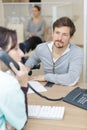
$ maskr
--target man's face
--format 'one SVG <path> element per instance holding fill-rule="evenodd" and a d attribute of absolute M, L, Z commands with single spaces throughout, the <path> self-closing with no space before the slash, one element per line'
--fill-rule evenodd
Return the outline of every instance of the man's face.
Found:
<path fill-rule="evenodd" d="M 53 40 L 55 47 L 60 48 L 66 48 L 69 43 L 71 38 L 70 35 L 70 28 L 68 27 L 63 26 L 61 27 L 55 27 L 54 31 L 53 32 Z"/>

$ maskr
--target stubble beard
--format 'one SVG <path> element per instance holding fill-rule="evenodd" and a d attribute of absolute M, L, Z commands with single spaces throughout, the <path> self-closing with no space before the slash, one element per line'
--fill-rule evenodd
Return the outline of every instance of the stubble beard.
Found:
<path fill-rule="evenodd" d="M 56 48 L 63 48 L 63 42 L 61 41 L 56 41 L 62 43 L 62 46 L 58 45 L 57 47 L 56 42 L 55 40 L 54 45 Z"/>

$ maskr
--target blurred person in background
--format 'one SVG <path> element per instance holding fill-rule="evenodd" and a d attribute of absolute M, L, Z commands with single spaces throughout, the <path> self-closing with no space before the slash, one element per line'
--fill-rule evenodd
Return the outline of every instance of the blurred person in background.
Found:
<path fill-rule="evenodd" d="M 33 16 L 29 19 L 28 24 L 26 28 L 26 32 L 25 36 L 26 34 L 26 39 L 33 37 L 35 37 L 40 38 L 43 42 L 44 40 L 45 28 L 46 24 L 44 19 L 42 18 L 41 13 L 41 7 L 37 5 L 34 5 L 32 8 L 32 14 Z"/>

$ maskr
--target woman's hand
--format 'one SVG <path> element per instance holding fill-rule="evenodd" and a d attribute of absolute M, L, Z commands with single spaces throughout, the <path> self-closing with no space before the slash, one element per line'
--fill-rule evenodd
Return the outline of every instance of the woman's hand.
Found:
<path fill-rule="evenodd" d="M 26 87 L 27 87 L 28 77 L 29 68 L 28 68 L 21 63 L 19 61 L 18 64 L 20 69 L 18 71 L 13 64 L 14 63 L 10 63 L 10 66 L 13 72 L 13 74 L 18 80 L 21 86 Z"/>

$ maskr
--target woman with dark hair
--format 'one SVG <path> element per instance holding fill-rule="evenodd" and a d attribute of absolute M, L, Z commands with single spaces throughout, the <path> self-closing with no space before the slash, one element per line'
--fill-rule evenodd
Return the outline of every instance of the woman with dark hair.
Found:
<path fill-rule="evenodd" d="M 17 37 L 16 32 L 15 30 L 11 30 L 3 27 L 0 27 L 0 52 L 1 54 L 2 50 L 4 51 L 18 63 L 20 69 L 18 71 L 12 63 L 10 63 L 11 70 L 9 70 L 9 73 L 6 72 L 8 69 L 4 63 L 3 63 L 1 59 L 0 60 L 0 130 L 6 130 L 6 124 L 7 122 L 17 130 L 22 129 L 27 121 L 27 117 L 28 113 L 27 108 L 27 101 L 26 94 L 28 89 L 27 85 L 28 77 L 28 72 L 25 66 L 21 63 L 21 59 L 24 55 L 24 54 L 20 49 L 17 43 Z"/>

